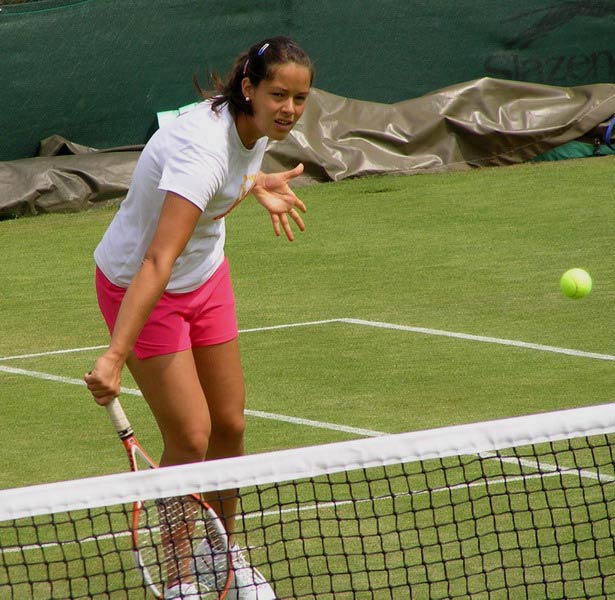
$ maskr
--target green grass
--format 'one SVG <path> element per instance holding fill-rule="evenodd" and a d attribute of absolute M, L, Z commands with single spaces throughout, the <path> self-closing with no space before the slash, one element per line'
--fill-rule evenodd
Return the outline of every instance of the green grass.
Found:
<path fill-rule="evenodd" d="M 377 177 L 302 188 L 299 193 L 307 204 L 306 231 L 291 244 L 273 236 L 268 215 L 250 199 L 228 217 L 228 249 L 236 295 L 249 409 L 281 415 L 279 420 L 247 416 L 247 445 L 249 453 L 345 440 L 360 436 L 360 430 L 399 432 L 612 402 L 612 361 L 412 331 L 412 327 L 516 341 L 614 356 L 615 254 L 612 250 L 612 224 L 615 220 L 611 181 L 615 158 L 604 158 L 411 177 Z M 92 252 L 115 211 L 107 208 L 74 215 L 52 215 L 0 222 L 0 377 L 3 454 L 0 487 L 11 487 L 124 471 L 126 459 L 103 412 L 78 383 L 100 352 L 83 348 L 105 344 L 108 337 L 94 297 Z M 155 456 L 161 450 L 158 432 L 141 398 L 125 395 L 123 401 L 140 438 Z M 595 279 L 591 296 L 574 302 L 559 292 L 559 276 L 570 267 L 585 267 Z M 361 320 L 364 324 L 339 321 L 279 329 L 263 328 L 345 318 Z M 510 577 L 524 578 L 510 555 Z M 79 351 L 20 358 L 8 358 L 70 349 Z M 281 418 L 317 420 L 320 428 Z M 393 324 L 402 328 L 387 329 L 364 322 Z M 336 430 L 327 425 L 357 428 L 357 432 Z M 135 387 L 128 372 L 122 384 Z"/>
<path fill-rule="evenodd" d="M 240 328 L 247 329 L 346 317 L 515 340 L 613 355 L 612 341 L 615 256 L 610 247 L 615 216 L 610 181 L 613 159 L 605 158 L 436 175 L 370 178 L 303 188 L 300 193 L 308 206 L 307 229 L 293 244 L 273 237 L 267 214 L 250 200 L 228 217 L 228 247 L 237 298 Z M 241 336 L 249 408 L 378 431 L 397 432 L 611 401 L 610 362 L 456 339 L 340 323 L 315 326 L 246 333 Z M 0 357 L 104 345 L 108 339 L 94 296 L 92 252 L 115 210 L 107 209 L 71 215 L 54 215 L 0 222 L 1 324 Z M 125 467 L 104 417 L 81 387 L 1 372 L 5 457 L 0 486 L 15 486 L 117 471 Z M 347 439 L 351 434 L 248 418 L 249 452 Z M 0 365 L 80 379 L 94 361 L 98 351 L 0 361 Z M 560 274 L 571 266 L 586 267 L 594 277 L 594 293 L 579 302 L 566 299 L 557 288 Z M 140 399 L 125 398 L 139 433 L 149 444 L 158 444 L 157 434 Z M 24 467 L 23 454 L 39 457 L 37 463 Z M 126 374 L 125 385 L 134 385 Z"/>

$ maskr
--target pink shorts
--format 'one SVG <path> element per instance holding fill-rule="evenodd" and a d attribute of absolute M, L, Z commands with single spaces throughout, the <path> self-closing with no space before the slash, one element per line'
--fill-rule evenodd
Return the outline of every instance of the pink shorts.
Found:
<path fill-rule="evenodd" d="M 208 346 L 227 342 L 237 337 L 238 333 L 234 299 L 228 262 L 226 258 L 206 283 L 192 292 L 184 293 L 175 293 L 165 292 L 156 305 L 139 335 L 134 347 L 134 352 L 139 360 L 161 355 L 183 351 L 192 347 Z M 99 306 L 110 332 L 113 330 L 120 306 L 127 289 L 112 284 L 100 270 L 96 267 L 96 287 Z"/>

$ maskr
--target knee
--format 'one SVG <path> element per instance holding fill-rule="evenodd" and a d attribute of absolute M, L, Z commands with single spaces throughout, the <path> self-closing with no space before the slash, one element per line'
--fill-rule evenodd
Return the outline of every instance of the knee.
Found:
<path fill-rule="evenodd" d="M 218 420 L 212 423 L 212 428 L 211 435 L 212 441 L 222 439 L 231 442 L 240 442 L 244 439 L 245 421 L 243 414 L 238 414 Z"/>
<path fill-rule="evenodd" d="M 243 454 L 243 447 L 245 424 L 243 414 L 219 420 L 213 422 L 208 452 L 208 458 L 235 456 Z"/>
<path fill-rule="evenodd" d="M 199 429 L 196 428 L 183 431 L 178 434 L 165 439 L 165 447 L 164 454 L 173 462 L 177 464 L 196 462 L 204 460 L 206 456 L 210 440 L 210 431 L 205 429 Z"/>

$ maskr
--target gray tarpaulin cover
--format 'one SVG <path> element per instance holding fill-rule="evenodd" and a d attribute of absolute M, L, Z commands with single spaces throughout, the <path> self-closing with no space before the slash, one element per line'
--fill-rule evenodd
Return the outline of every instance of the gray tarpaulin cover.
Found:
<path fill-rule="evenodd" d="M 394 104 L 383 104 L 344 98 L 314 88 L 301 120 L 286 141 L 270 143 L 263 168 L 266 172 L 290 168 L 303 161 L 306 170 L 298 183 L 338 181 L 346 178 L 388 173 L 409 174 L 468 169 L 476 167 L 505 165 L 524 162 L 562 144 L 588 135 L 615 114 L 615 84 L 599 84 L 565 88 L 497 79 L 484 78 L 448 87 L 421 97 Z M 99 150 L 72 143 L 57 135 L 41 142 L 40 156 L 0 163 L 0 216 L 52 212 L 75 212 L 125 195 L 141 146 Z"/>

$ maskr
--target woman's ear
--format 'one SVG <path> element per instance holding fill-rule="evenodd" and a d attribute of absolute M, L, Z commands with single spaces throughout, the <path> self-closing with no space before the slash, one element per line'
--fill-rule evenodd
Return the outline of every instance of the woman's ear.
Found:
<path fill-rule="evenodd" d="M 248 77 L 244 77 L 242 80 L 241 85 L 242 93 L 244 97 L 248 100 L 250 99 L 254 90 L 254 87 Z"/>

